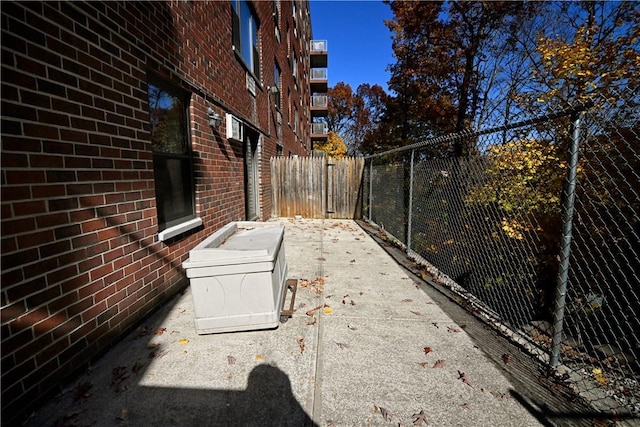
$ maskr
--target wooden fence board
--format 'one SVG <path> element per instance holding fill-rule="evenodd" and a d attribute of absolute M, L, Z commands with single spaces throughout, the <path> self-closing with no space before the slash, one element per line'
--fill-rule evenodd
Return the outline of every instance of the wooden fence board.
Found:
<path fill-rule="evenodd" d="M 306 218 L 322 218 L 351 219 L 359 217 L 359 197 L 362 174 L 364 167 L 364 158 L 351 158 L 335 159 L 316 156 L 314 157 L 277 157 L 271 158 L 271 170 L 273 215 L 281 217 L 292 217 L 296 215 L 300 215 Z"/>

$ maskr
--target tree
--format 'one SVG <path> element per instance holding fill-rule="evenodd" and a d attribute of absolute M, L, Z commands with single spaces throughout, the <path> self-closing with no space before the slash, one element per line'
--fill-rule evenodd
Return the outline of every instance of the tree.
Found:
<path fill-rule="evenodd" d="M 493 74 L 491 65 L 495 63 L 497 57 L 507 54 L 513 45 L 513 38 L 508 36 L 517 30 L 519 21 L 533 11 L 528 2 L 414 2 L 394 1 L 389 3 L 394 14 L 394 19 L 386 23 L 393 33 L 393 48 L 397 62 L 390 67 L 391 73 L 390 88 L 397 93 L 396 107 L 399 112 L 400 139 L 414 142 L 418 139 L 470 128 L 490 89 Z M 472 147 L 457 144 L 451 147 L 453 156 L 467 155 Z"/>
<path fill-rule="evenodd" d="M 341 158 L 346 156 L 347 152 L 347 148 L 342 138 L 332 131 L 329 131 L 327 142 L 321 143 L 316 142 L 314 145 L 314 150 L 322 151 L 326 152 L 329 157 L 337 158 Z"/>
<path fill-rule="evenodd" d="M 536 52 L 538 59 L 533 75 L 534 86 L 519 97 L 523 105 L 542 105 L 553 109 L 574 107 L 578 105 L 610 100 L 618 97 L 621 90 L 637 88 L 640 72 L 640 52 L 638 46 L 640 38 L 640 8 L 636 2 L 576 2 L 558 3 L 553 13 L 558 17 L 557 21 L 564 23 L 562 29 L 553 34 L 539 34 Z M 638 100 L 636 96 L 633 100 L 637 105 Z"/>
<path fill-rule="evenodd" d="M 354 105 L 357 102 L 356 97 L 350 85 L 340 81 L 336 85 L 328 90 L 328 95 L 329 99 L 328 106 L 328 114 L 326 120 L 329 132 L 334 132 L 340 135 L 345 135 L 350 123 L 353 119 Z"/>

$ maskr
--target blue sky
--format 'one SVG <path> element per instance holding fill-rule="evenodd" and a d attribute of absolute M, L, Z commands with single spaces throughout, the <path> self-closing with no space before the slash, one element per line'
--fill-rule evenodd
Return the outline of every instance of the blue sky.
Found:
<path fill-rule="evenodd" d="M 389 6 L 379 1 L 310 0 L 313 39 L 328 40 L 328 75 L 330 88 L 341 81 L 349 84 L 354 92 L 361 83 L 378 84 L 388 92 L 387 85 L 389 74 L 386 70 L 389 64 L 393 62 L 391 43 L 391 32 L 384 24 L 383 20 L 390 20 L 393 16 Z"/>

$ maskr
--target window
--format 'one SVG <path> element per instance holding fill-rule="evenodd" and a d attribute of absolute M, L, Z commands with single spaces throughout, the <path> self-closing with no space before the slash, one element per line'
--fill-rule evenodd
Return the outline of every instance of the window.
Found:
<path fill-rule="evenodd" d="M 275 31 L 275 35 L 278 42 L 279 44 L 280 42 L 280 19 L 281 7 L 280 0 L 274 0 L 273 5 L 274 10 L 273 12 Z"/>
<path fill-rule="evenodd" d="M 153 162 L 157 212 L 159 229 L 163 230 L 189 220 L 195 218 L 193 161 L 188 130 L 187 113 L 187 107 L 189 103 L 189 95 L 180 89 L 160 80 L 150 79 L 148 89 L 151 140 L 153 151 Z"/>
<path fill-rule="evenodd" d="M 278 90 L 277 92 L 273 94 L 274 96 L 274 101 L 276 106 L 278 110 L 281 110 L 281 72 L 280 68 L 277 63 L 277 62 L 274 61 L 274 85 Z"/>
<path fill-rule="evenodd" d="M 259 26 L 258 21 L 249 3 L 245 0 L 232 0 L 233 12 L 232 32 L 233 34 L 233 45 L 234 49 L 240 56 L 248 68 L 259 81 L 260 79 L 259 33 L 258 32 Z"/>

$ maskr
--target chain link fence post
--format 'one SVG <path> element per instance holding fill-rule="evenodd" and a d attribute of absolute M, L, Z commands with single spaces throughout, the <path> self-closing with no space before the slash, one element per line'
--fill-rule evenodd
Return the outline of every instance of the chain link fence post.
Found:
<path fill-rule="evenodd" d="M 553 331 L 550 361 L 550 366 L 553 370 L 558 366 L 563 335 L 564 312 L 565 312 L 568 276 L 571 248 L 573 219 L 574 213 L 578 163 L 579 159 L 580 127 L 585 112 L 581 111 L 572 115 L 571 126 L 571 140 L 569 150 L 569 156 L 568 173 L 566 178 L 562 210 L 562 231 L 560 253 L 560 264 L 558 273 L 553 323 Z"/>
<path fill-rule="evenodd" d="M 407 224 L 407 234 L 406 243 L 408 253 L 412 249 L 411 245 L 412 241 L 412 219 L 413 203 L 414 169 L 414 162 L 415 150 L 411 150 L 410 170 L 409 183 L 409 199 L 408 203 Z"/>

